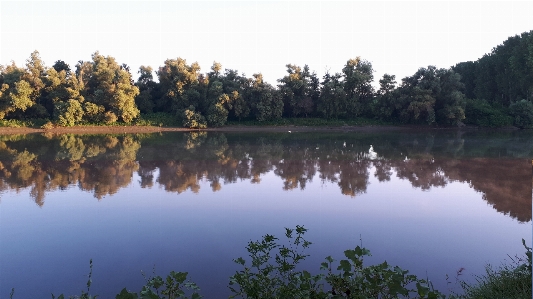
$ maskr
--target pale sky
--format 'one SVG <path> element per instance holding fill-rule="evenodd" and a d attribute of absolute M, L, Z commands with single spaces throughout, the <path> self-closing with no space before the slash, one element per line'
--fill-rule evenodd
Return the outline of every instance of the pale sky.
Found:
<path fill-rule="evenodd" d="M 33 50 L 38 50 L 46 65 L 50 67 L 57 60 L 65 60 L 73 70 L 77 60 L 90 60 L 92 52 L 98 51 L 130 66 L 135 80 L 140 65 L 150 65 L 156 70 L 167 59 L 181 57 L 189 63 L 197 61 L 204 72 L 208 72 L 214 61 L 220 62 L 223 68 L 235 69 L 249 77 L 261 71 L 266 81 L 274 85 L 286 74 L 286 64 L 307 65 L 321 77 L 327 69 L 331 73 L 340 72 L 348 59 L 358 56 L 371 62 L 375 71 L 374 76 L 375 86 L 384 73 L 394 74 L 399 83 L 403 77 L 414 74 L 418 68 L 434 65 L 440 68 L 447 68 L 459 62 L 478 59 L 509 37 L 533 29 L 533 1 L 386 1 L 277 1 L 133 1 L 6 1 L 0 0 L 0 64 L 8 64 L 13 60 L 19 66 L 23 66 Z"/>

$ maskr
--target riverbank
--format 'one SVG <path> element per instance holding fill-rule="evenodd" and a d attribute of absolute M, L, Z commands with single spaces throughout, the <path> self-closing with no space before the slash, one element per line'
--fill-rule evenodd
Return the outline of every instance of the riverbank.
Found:
<path fill-rule="evenodd" d="M 41 133 L 64 134 L 110 134 L 133 133 L 179 132 L 195 132 L 199 131 L 214 132 L 285 132 L 289 133 L 304 132 L 355 132 L 370 133 L 390 131 L 419 131 L 442 130 L 475 130 L 479 129 L 496 130 L 514 130 L 519 129 L 514 127 L 496 128 L 488 128 L 468 127 L 456 128 L 458 127 L 439 128 L 420 126 L 365 125 L 363 126 L 353 126 L 349 125 L 339 126 L 310 126 L 288 125 L 275 126 L 271 125 L 262 126 L 238 125 L 233 125 L 215 128 L 210 128 L 198 130 L 180 127 L 139 126 L 86 126 L 56 127 L 48 129 L 27 127 L 0 127 L 0 135 Z"/>
<path fill-rule="evenodd" d="M 200 130 L 177 127 L 138 126 L 137 126 L 75 126 L 71 127 L 57 127 L 49 129 L 22 127 L 0 127 L 0 134 L 19 134 L 42 133 L 63 134 L 67 133 L 80 134 L 109 134 L 132 133 L 178 132 L 194 132 Z M 399 130 L 419 130 L 424 128 L 416 127 L 390 126 L 299 126 L 289 125 L 287 126 L 227 126 L 223 127 L 202 129 L 201 131 L 232 132 L 286 132 L 290 133 L 303 132 L 372 132 L 377 132 Z"/>

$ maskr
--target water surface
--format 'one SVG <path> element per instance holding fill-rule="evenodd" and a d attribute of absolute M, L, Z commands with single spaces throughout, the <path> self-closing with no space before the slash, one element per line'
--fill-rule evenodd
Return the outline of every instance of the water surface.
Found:
<path fill-rule="evenodd" d="M 283 237 L 284 227 L 304 226 L 310 230 L 305 237 L 314 243 L 307 252 L 311 255 L 302 266 L 311 272 L 318 273 L 320 264 L 328 254 L 341 260 L 343 251 L 361 244 L 372 251 L 368 264 L 387 261 L 433 281 L 436 288 L 446 293 L 454 284 L 456 271 L 465 267 L 461 278 L 469 280 L 489 263 L 497 265 L 510 256 L 523 255 L 522 238 L 531 245 L 531 227 L 533 134 L 529 131 L 496 132 L 472 131 L 464 132 L 435 130 L 418 132 L 348 133 L 170 133 L 106 135 L 0 135 L 0 296 L 5 298 L 14 286 L 17 298 L 43 297 L 53 293 L 78 294 L 85 286 L 91 258 L 94 264 L 92 293 L 111 299 L 124 287 L 138 292 L 144 281 L 140 271 L 165 275 L 172 270 L 189 272 L 189 277 L 198 284 L 206 298 L 228 297 L 228 277 L 239 269 L 232 259 L 247 256 L 246 243 L 268 233 Z M 448 285 L 445 274 L 453 277 Z"/>

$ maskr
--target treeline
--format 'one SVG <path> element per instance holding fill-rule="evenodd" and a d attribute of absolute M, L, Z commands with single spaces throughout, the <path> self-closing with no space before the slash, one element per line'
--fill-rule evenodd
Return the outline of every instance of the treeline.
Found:
<path fill-rule="evenodd" d="M 461 80 L 464 85 L 464 93 L 467 99 L 465 112 L 467 117 L 464 122 L 484 126 L 497 126 L 514 125 L 520 127 L 532 127 L 533 111 L 533 30 L 509 38 L 500 45 L 492 49 L 491 53 L 485 55 L 481 58 L 474 62 L 470 61 L 459 63 L 451 69 L 461 75 Z"/>
<path fill-rule="evenodd" d="M 373 68 L 371 63 L 358 57 L 348 60 L 340 73 L 326 73 L 321 79 L 306 66 L 287 65 L 287 75 L 278 80 L 278 86 L 269 85 L 258 72 L 249 78 L 235 70 L 227 69 L 223 72 L 221 64 L 214 62 L 209 72 L 201 73 L 198 63 L 188 64 L 183 58 L 167 59 L 155 73 L 158 80 L 154 81 L 153 70 L 150 66 L 141 66 L 138 71 L 139 77 L 136 83 L 132 78 L 131 69 L 125 64 L 120 64 L 112 57 L 94 53 L 91 61 L 79 61 L 73 69 L 63 61 L 57 60 L 51 68 L 45 66 L 37 51 L 33 52 L 23 68 L 14 65 L 0 66 L 0 120 L 20 120 L 39 119 L 52 121 L 44 126 L 70 126 L 86 123 L 142 123 L 142 116 L 165 115 L 184 127 L 199 128 L 224 126 L 228 121 L 254 120 L 259 122 L 291 118 L 353 119 L 362 117 L 402 124 L 419 124 L 445 126 L 462 125 L 466 123 L 484 126 L 499 126 L 514 125 L 522 128 L 533 127 L 533 30 L 511 38 L 476 62 L 465 62 L 448 69 L 438 69 L 433 66 L 421 68 L 413 75 L 403 78 L 399 84 L 394 75 L 385 74 L 379 81 L 379 90 L 373 87 Z"/>

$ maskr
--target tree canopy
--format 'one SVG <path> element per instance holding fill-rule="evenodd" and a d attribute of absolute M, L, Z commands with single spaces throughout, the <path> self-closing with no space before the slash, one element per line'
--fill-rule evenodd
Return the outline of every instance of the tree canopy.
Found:
<path fill-rule="evenodd" d="M 340 73 L 326 73 L 321 79 L 306 65 L 286 64 L 286 76 L 277 81 L 277 87 L 264 82 L 261 72 L 248 77 L 215 61 L 207 72 L 202 72 L 198 62 L 188 63 L 184 58 L 167 59 L 156 71 L 150 66 L 140 66 L 138 79 L 134 82 L 129 65 L 117 62 L 115 58 L 94 52 L 90 61 L 80 61 L 72 68 L 64 61 L 58 60 L 49 68 L 40 58 L 38 50 L 31 53 L 23 68 L 13 64 L 0 66 L 0 119 L 43 119 L 65 126 L 87 123 L 135 123 L 143 114 L 162 113 L 185 127 L 197 128 L 225 126 L 228 121 L 254 120 L 260 122 L 289 118 L 357 119 L 361 117 L 399 124 L 412 124 L 436 126 L 460 126 L 464 123 L 483 126 L 499 126 L 514 125 L 521 128 L 533 128 L 533 30 L 511 37 L 476 61 L 461 62 L 450 68 L 420 67 L 413 75 L 397 80 L 394 75 L 386 74 L 379 80 L 379 90 L 373 86 L 374 74 L 372 63 L 360 57 L 348 59 Z"/>

